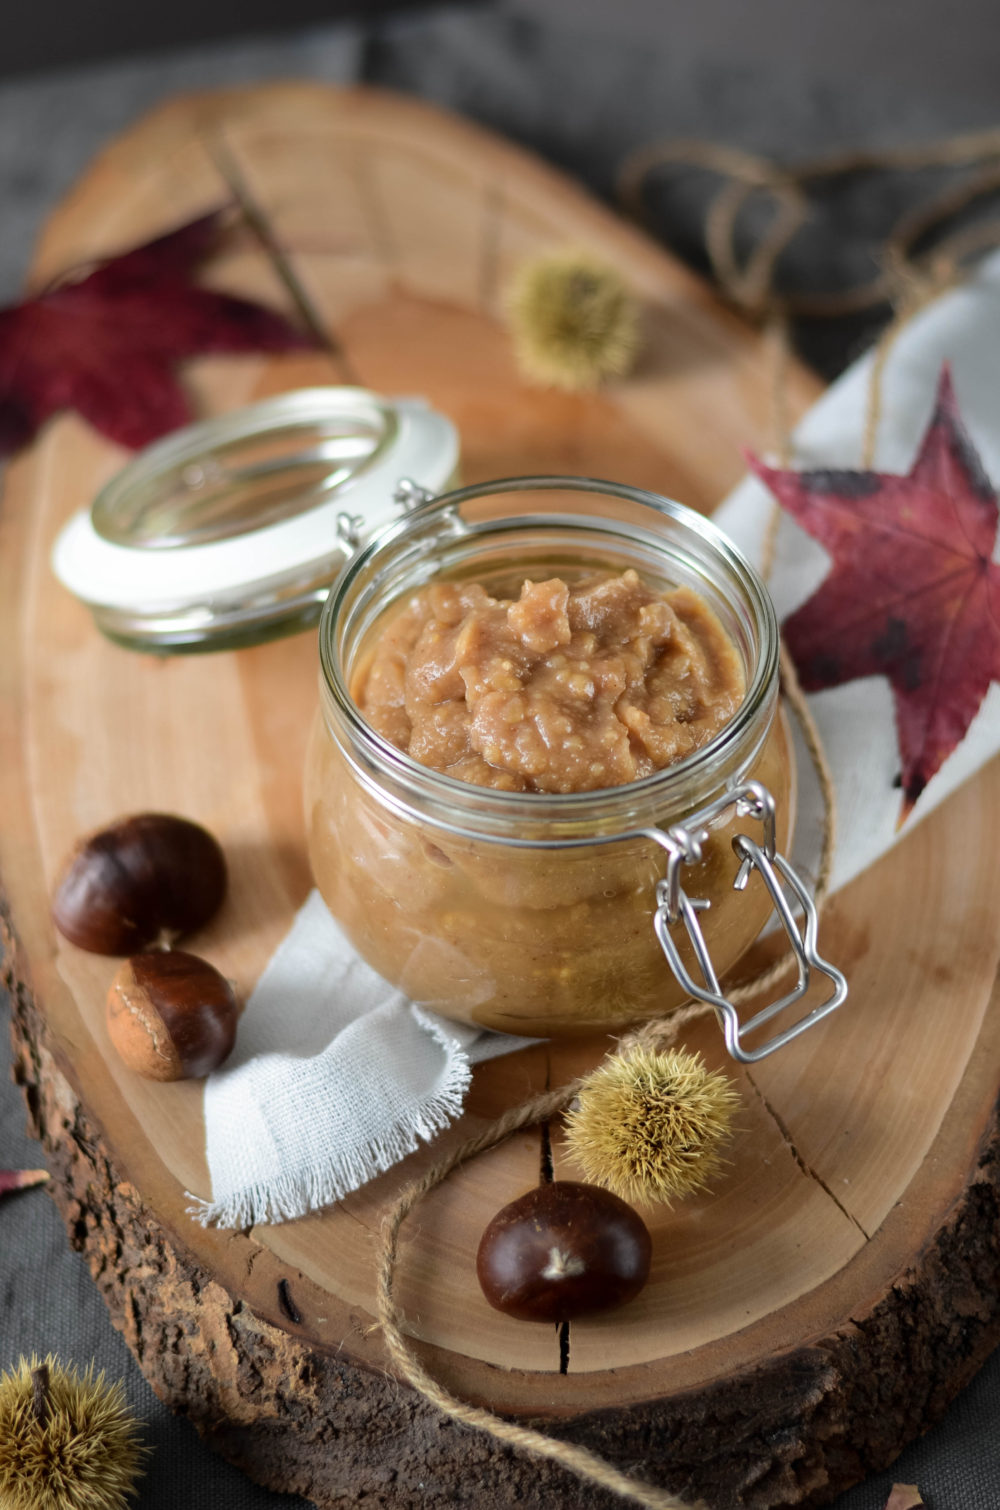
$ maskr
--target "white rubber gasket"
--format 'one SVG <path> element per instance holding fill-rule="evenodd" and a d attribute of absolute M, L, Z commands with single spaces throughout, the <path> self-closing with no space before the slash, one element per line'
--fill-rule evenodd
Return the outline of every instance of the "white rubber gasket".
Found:
<path fill-rule="evenodd" d="M 361 534 L 366 537 L 394 517 L 393 492 L 401 479 L 408 478 L 435 493 L 445 489 L 457 468 L 459 444 L 456 429 L 448 418 L 418 399 L 376 400 L 396 413 L 397 432 L 382 456 L 336 490 L 332 498 L 293 517 L 230 539 L 159 549 L 123 546 L 107 540 L 96 531 L 90 507 L 75 514 L 56 539 L 51 559 L 54 572 L 64 586 L 87 604 L 154 613 L 158 605 L 170 606 L 220 597 L 230 598 L 244 586 L 259 591 L 262 585 L 329 559 L 338 547 L 337 517 L 345 512 L 362 517 Z M 360 390 L 330 390 L 326 393 L 350 395 L 356 405 Z M 323 390 L 302 390 L 302 397 L 314 400 Z M 334 413 L 344 407 L 331 399 Z"/>

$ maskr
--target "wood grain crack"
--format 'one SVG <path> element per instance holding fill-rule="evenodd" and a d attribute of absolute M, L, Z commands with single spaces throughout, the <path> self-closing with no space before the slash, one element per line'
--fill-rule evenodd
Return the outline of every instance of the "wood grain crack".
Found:
<path fill-rule="evenodd" d="M 825 1180 L 812 1168 L 799 1151 L 789 1129 L 783 1119 L 758 1086 L 749 1071 L 745 1071 L 745 1077 L 758 1100 L 773 1123 L 800 1170 L 805 1176 L 817 1184 L 842 1213 L 857 1229 L 866 1241 L 870 1241 L 870 1235 L 854 1215 L 845 1206 Z"/>
<path fill-rule="evenodd" d="M 356 386 L 362 386 L 344 348 L 324 321 L 297 274 L 268 214 L 253 194 L 234 153 L 220 131 L 204 139 L 205 148 L 277 277 L 288 295 L 300 319 L 318 346 L 342 367 L 346 381 Z"/>

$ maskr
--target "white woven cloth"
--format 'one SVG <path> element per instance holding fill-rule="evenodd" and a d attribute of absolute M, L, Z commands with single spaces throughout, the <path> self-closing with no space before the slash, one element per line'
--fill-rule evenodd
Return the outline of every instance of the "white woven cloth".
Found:
<path fill-rule="evenodd" d="M 884 677 L 871 677 L 813 694 L 808 698 L 833 772 L 839 819 L 832 883 L 837 890 L 875 861 L 1000 749 L 1000 685 L 993 684 L 966 736 L 925 789 L 901 833 L 896 830 L 901 800 L 892 785 L 900 769 L 891 689 Z M 1000 479 L 1000 254 L 991 254 L 974 281 L 941 297 L 906 326 L 891 349 L 884 376 L 875 465 L 881 472 L 908 473 L 933 409 L 942 365 L 949 362 L 961 416 L 995 488 Z M 853 365 L 813 407 L 795 433 L 793 465 L 799 469 L 817 467 L 860 468 L 873 357 L 870 353 Z M 788 515 L 781 515 L 774 566 L 768 585 L 781 620 L 807 600 L 828 571 L 829 557 Z M 756 563 L 772 508 L 772 495 L 755 477 L 748 477 L 718 509 L 713 519 Z M 815 816 L 806 812 L 806 827 Z"/>
<path fill-rule="evenodd" d="M 205 1120 L 212 1199 L 193 1208 L 198 1219 L 228 1227 L 290 1219 L 332 1202 L 387 1169 L 458 1116 L 474 1063 L 522 1045 L 520 1040 L 463 1029 L 411 1006 L 353 954 L 316 894 L 307 902 L 246 1005 L 233 1058 L 205 1084 Z M 908 471 L 933 406 L 941 364 L 951 362 L 959 406 L 990 477 L 1000 479 L 1000 258 L 999 254 L 986 263 L 974 283 L 944 296 L 912 322 L 894 346 L 886 371 L 876 461 L 882 471 Z M 898 755 L 890 690 L 884 679 L 873 678 L 815 694 L 810 699 L 831 763 L 841 815 L 833 884 L 843 885 L 896 842 Z M 836 383 L 806 417 L 795 438 L 795 465 L 858 467 L 868 398 L 869 356 Z M 1000 748 L 1000 687 L 992 687 L 965 740 L 926 788 L 906 826 L 905 833 Z M 827 555 L 793 521 L 782 517 L 771 590 L 782 619 L 810 595 L 827 570 Z M 772 506 L 769 493 L 750 478 L 720 508 L 715 519 L 751 557 L 757 556 Z M 799 828 L 809 834 L 809 814 Z"/>
<path fill-rule="evenodd" d="M 197 1203 L 191 1213 L 205 1224 L 233 1227 L 290 1220 L 333 1202 L 393 1166 L 459 1116 L 474 1064 L 521 1047 L 530 1040 L 466 1028 L 413 1006 L 355 955 L 317 892 L 312 892 L 265 970 L 241 1017 L 236 1047 L 226 1065 L 207 1080 L 204 1101 L 207 1155 L 212 1182 L 212 1201 Z"/>

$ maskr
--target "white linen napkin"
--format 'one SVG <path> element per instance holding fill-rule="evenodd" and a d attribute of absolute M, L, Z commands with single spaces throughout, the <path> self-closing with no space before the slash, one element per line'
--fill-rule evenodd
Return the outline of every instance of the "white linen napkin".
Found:
<path fill-rule="evenodd" d="M 227 1227 L 286 1220 L 330 1203 L 387 1169 L 459 1115 L 473 1064 L 530 1042 L 460 1027 L 412 1006 L 355 956 L 315 892 L 269 963 L 242 1016 L 235 1055 L 206 1082 L 204 1102 L 212 1200 L 192 1208 L 198 1220 Z M 897 340 L 886 367 L 876 461 L 879 470 L 907 472 L 932 410 L 941 364 L 950 361 L 960 409 L 992 480 L 1000 479 L 1000 254 L 984 263 L 973 283 L 945 295 L 914 319 Z M 890 688 L 880 677 L 813 694 L 809 699 L 829 757 L 838 797 L 839 831 L 833 887 L 844 885 L 905 834 L 1000 747 L 1000 687 L 993 685 L 966 738 L 925 788 L 902 834 L 897 836 L 898 793 L 892 787 L 899 765 Z M 795 435 L 795 466 L 859 467 L 872 355 L 854 365 L 810 411 Z M 788 517 L 782 515 L 770 588 L 782 620 L 814 591 L 828 568 L 827 554 Z M 758 557 L 772 506 L 770 493 L 750 477 L 719 507 L 715 520 L 752 559 Z"/>
<path fill-rule="evenodd" d="M 891 689 L 883 677 L 871 677 L 809 695 L 808 700 L 827 753 L 837 794 L 838 830 L 831 889 L 845 885 L 907 833 L 1000 749 L 1000 685 L 992 685 L 966 736 L 925 788 L 901 832 L 895 830 L 901 802 L 892 784 L 900 768 Z M 983 262 L 973 282 L 940 297 L 903 328 L 890 352 L 882 384 L 881 414 L 874 462 L 877 471 L 908 473 L 933 409 L 942 365 L 950 362 L 960 412 L 994 488 L 1000 480 L 1000 252 Z M 850 368 L 813 407 L 795 432 L 793 464 L 798 470 L 817 467 L 860 468 L 873 353 L 869 353 Z M 810 597 L 828 570 L 828 554 L 786 514 L 781 515 L 769 588 L 781 621 Z M 757 565 L 772 507 L 772 494 L 751 475 L 720 506 L 713 519 Z"/>
<path fill-rule="evenodd" d="M 467 1028 L 411 1005 L 355 954 L 317 892 L 313 890 L 245 1006 L 233 1055 L 206 1083 L 204 1101 L 207 1153 L 213 1193 L 211 1201 L 197 1200 L 190 1213 L 203 1223 L 228 1227 L 289 1220 L 333 1202 L 388 1169 L 448 1125 L 461 1112 L 473 1065 L 524 1046 L 533 1040 Z"/>

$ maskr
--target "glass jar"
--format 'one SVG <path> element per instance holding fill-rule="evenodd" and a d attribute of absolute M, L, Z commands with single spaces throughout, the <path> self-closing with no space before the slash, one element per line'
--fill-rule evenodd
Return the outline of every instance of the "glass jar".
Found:
<path fill-rule="evenodd" d="M 403 474 L 434 490 L 455 486 L 459 438 L 451 421 L 420 398 L 387 398 L 361 388 L 334 386 L 293 390 L 177 430 L 134 455 L 88 507 L 78 511 L 60 532 L 51 555 L 55 574 L 90 610 L 99 629 L 122 647 L 164 654 L 234 649 L 315 625 L 331 583 L 357 543 L 398 512 L 393 488 Z"/>
<path fill-rule="evenodd" d="M 667 498 L 625 486 L 582 478 L 512 478 L 433 497 L 418 494 L 411 512 L 360 550 L 332 587 L 320 625 L 321 703 L 308 749 L 305 794 L 311 863 L 318 888 L 359 954 L 411 999 L 449 1018 L 509 1033 L 543 1037 L 613 1030 L 663 1014 L 694 995 L 715 1005 L 734 1058 L 759 1059 L 840 1003 L 847 991 L 840 976 L 816 956 L 812 904 L 774 845 L 786 843 L 791 822 L 793 759 L 778 705 L 778 631 L 772 604 L 757 574 L 712 523 Z M 714 610 L 742 658 L 747 692 L 735 715 L 711 742 L 674 765 L 625 786 L 568 794 L 521 793 L 469 785 L 418 763 L 375 733 L 360 713 L 351 693 L 387 612 L 432 579 L 479 581 L 495 596 L 516 597 L 524 578 L 567 577 L 629 568 L 655 588 L 692 586 Z M 793 991 L 742 1024 L 718 982 L 758 935 L 775 906 L 799 958 L 799 980 Z M 743 1038 L 804 994 L 815 968 L 833 979 L 833 995 L 788 1028 L 752 1048 Z M 807 910 L 801 938 L 781 888 L 783 880 Z"/>

